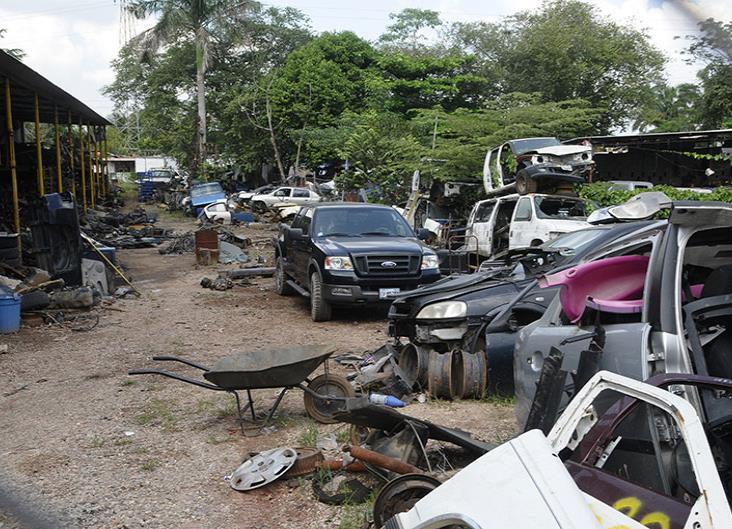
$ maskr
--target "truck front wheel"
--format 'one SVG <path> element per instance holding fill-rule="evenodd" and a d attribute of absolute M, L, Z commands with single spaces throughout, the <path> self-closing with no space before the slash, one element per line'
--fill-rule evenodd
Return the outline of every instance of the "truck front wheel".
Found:
<path fill-rule="evenodd" d="M 276 291 L 279 295 L 283 296 L 287 296 L 293 294 L 293 290 L 292 286 L 287 283 L 288 277 L 284 269 L 284 264 L 281 256 L 276 258 L 275 279 L 275 283 Z"/>
<path fill-rule="evenodd" d="M 321 279 L 317 272 L 313 272 L 310 279 L 310 292 L 311 314 L 311 319 L 316 322 L 329 321 L 332 316 L 332 306 L 323 298 L 323 287 Z"/>

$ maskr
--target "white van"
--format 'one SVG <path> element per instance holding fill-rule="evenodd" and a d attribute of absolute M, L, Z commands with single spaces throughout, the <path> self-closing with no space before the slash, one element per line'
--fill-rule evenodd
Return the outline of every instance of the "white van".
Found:
<path fill-rule="evenodd" d="M 514 249 L 537 246 L 555 238 L 560 235 L 588 227 L 585 200 L 575 197 L 557 195 L 535 194 L 521 195 L 513 194 L 488 199 L 477 202 L 473 208 L 468 219 L 465 244 L 467 251 L 476 251 L 481 257 L 491 258 Z"/>

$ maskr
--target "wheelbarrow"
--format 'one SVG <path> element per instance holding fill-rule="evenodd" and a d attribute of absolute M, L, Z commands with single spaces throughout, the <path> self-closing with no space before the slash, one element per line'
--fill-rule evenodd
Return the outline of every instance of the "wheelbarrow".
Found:
<path fill-rule="evenodd" d="M 211 368 L 186 359 L 174 356 L 154 356 L 152 360 L 178 362 L 203 371 L 203 377 L 207 382 L 187 377 L 174 372 L 156 369 L 133 369 L 128 371 L 129 375 L 155 374 L 171 378 L 207 389 L 228 392 L 235 397 L 240 424 L 244 432 L 242 413 L 249 409 L 254 422 L 256 417 L 251 393 L 252 389 L 281 389 L 263 424 L 268 425 L 288 389 L 298 388 L 304 392 L 304 406 L 309 416 L 319 422 L 327 424 L 338 422 L 332 415 L 345 409 L 345 399 L 355 396 L 355 391 L 346 378 L 328 371 L 327 359 L 333 354 L 335 349 L 319 345 L 308 345 L 287 348 L 233 354 L 220 360 Z M 238 391 L 247 390 L 248 404 L 242 410 Z M 325 374 L 313 378 L 308 378 L 318 367 L 325 363 Z"/>

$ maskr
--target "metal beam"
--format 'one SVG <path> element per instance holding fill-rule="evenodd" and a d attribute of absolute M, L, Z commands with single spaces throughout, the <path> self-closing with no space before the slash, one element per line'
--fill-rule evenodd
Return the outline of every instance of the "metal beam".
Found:
<path fill-rule="evenodd" d="M 76 186 L 75 163 L 75 158 L 73 140 L 73 134 L 71 112 L 70 110 L 68 113 L 68 133 L 69 155 L 70 172 L 71 182 L 71 192 L 75 199 L 76 197 Z"/>
<path fill-rule="evenodd" d="M 88 143 L 87 145 L 89 154 L 88 161 L 89 172 L 90 190 L 90 203 L 92 208 L 95 208 L 95 197 L 94 172 L 94 167 L 92 159 L 92 140 L 91 125 L 87 122 L 87 127 Z"/>
<path fill-rule="evenodd" d="M 80 177 L 82 192 L 82 207 L 85 214 L 87 210 L 86 178 L 85 175 L 85 167 L 84 144 L 84 133 L 82 124 L 80 121 L 79 126 L 79 136 L 80 158 L 80 165 L 81 173 L 80 171 L 81 179 Z"/>
<path fill-rule="evenodd" d="M 60 133 L 58 117 L 58 111 L 55 109 L 54 118 L 55 146 L 56 161 L 57 183 L 57 190 L 60 194 L 63 190 L 63 186 L 62 169 L 61 156 Z"/>
<path fill-rule="evenodd" d="M 43 198 L 44 192 L 44 179 L 43 170 L 42 151 L 40 133 L 39 99 L 37 94 L 34 95 L 35 132 L 36 153 L 37 159 L 37 180 L 39 196 Z"/>
<path fill-rule="evenodd" d="M 17 242 L 19 251 L 22 250 L 20 233 L 21 227 L 20 223 L 19 206 L 15 149 L 14 127 L 12 115 L 12 110 L 11 87 L 9 78 L 5 78 L 5 99 L 6 111 L 5 111 L 8 136 L 9 162 L 10 166 L 12 194 L 13 212 L 15 229 L 18 234 Z"/>

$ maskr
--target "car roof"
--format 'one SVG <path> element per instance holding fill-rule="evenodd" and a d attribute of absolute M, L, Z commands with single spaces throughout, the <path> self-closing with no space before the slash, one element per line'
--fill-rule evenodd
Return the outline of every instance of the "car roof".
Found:
<path fill-rule="evenodd" d="M 326 202 L 322 203 L 313 204 L 306 207 L 318 208 L 316 209 L 335 207 L 360 207 L 364 208 L 387 209 L 391 210 L 394 209 L 390 206 L 378 204 L 357 202 Z"/>

